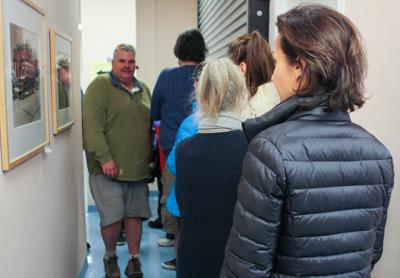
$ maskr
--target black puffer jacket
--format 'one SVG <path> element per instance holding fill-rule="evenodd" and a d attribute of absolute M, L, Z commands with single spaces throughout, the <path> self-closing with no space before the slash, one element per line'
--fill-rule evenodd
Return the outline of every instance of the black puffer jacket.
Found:
<path fill-rule="evenodd" d="M 390 153 L 375 137 L 351 121 L 348 113 L 340 112 L 330 113 L 324 112 L 322 106 L 307 111 L 298 106 L 297 97 L 291 97 L 263 116 L 243 123 L 245 132 L 251 142 L 245 158 L 234 216 L 234 222 L 227 245 L 221 277 L 249 278 L 256 277 L 369 277 L 373 266 L 379 259 L 382 253 L 384 230 L 388 205 L 394 181 L 393 163 Z"/>

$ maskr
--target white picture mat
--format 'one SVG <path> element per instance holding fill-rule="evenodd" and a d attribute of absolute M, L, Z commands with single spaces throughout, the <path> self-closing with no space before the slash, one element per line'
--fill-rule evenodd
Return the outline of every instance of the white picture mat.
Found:
<path fill-rule="evenodd" d="M 55 39 L 55 57 L 58 57 L 57 56 L 60 52 L 68 56 L 68 57 L 71 62 L 72 54 L 72 45 L 71 41 L 68 40 L 62 36 L 61 36 L 55 32 L 54 41 Z M 72 85 L 72 79 L 71 82 L 69 93 L 69 105 L 67 108 L 61 109 L 57 109 L 57 123 L 58 128 L 60 128 L 69 123 L 72 121 L 72 116 L 71 118 L 72 113 L 71 109 Z M 57 108 L 59 107 L 59 100 L 57 97 Z M 70 70 L 72 69 L 71 67 Z M 58 86 L 57 89 L 58 91 Z"/>
<path fill-rule="evenodd" d="M 10 0 L 3 0 L 3 23 L 4 45 L 6 81 L 7 120 L 8 132 L 9 160 L 12 161 L 36 148 L 38 146 L 46 142 L 45 93 L 44 75 L 46 70 L 44 60 L 45 56 L 44 52 L 45 46 L 44 19 L 42 15 L 36 12 L 26 4 L 20 1 Z M 17 25 L 33 33 L 38 34 L 39 38 L 37 55 L 39 63 L 40 79 L 40 95 L 41 119 L 31 123 L 14 128 L 12 89 L 12 57 L 10 41 L 10 23 Z"/>

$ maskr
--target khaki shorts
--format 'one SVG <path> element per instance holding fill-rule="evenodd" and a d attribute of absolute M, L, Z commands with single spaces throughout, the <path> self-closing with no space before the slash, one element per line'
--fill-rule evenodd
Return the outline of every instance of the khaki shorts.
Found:
<path fill-rule="evenodd" d="M 177 217 L 174 216 L 167 211 L 166 206 L 166 202 L 168 198 L 170 192 L 171 184 L 172 186 L 174 180 L 174 176 L 166 169 L 163 173 L 161 179 L 162 179 L 163 187 L 163 194 L 160 201 L 161 207 L 161 219 L 163 226 L 163 230 L 168 233 L 175 234 L 177 234 L 179 229 L 178 228 Z"/>
<path fill-rule="evenodd" d="M 149 190 L 146 181 L 118 181 L 108 178 L 103 175 L 89 175 L 89 181 L 90 189 L 98 211 L 100 216 L 101 227 L 104 227 L 112 224 L 127 217 L 137 217 L 145 219 L 151 217 L 151 213 L 149 203 Z"/>

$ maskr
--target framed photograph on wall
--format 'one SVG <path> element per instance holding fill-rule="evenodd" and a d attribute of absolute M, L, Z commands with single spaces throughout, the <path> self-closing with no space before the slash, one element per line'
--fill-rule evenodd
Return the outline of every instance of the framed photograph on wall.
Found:
<path fill-rule="evenodd" d="M 56 135 L 65 130 L 71 127 L 74 123 L 72 119 L 71 97 L 72 79 L 71 65 L 72 49 L 72 40 L 66 36 L 54 30 L 50 30 L 50 53 L 51 75 L 52 103 L 52 118 L 53 134 Z"/>
<path fill-rule="evenodd" d="M 40 152 L 49 142 L 48 113 L 46 89 L 46 35 L 45 12 L 31 1 L 11 0 L 0 0 L 1 21 L 0 36 L 0 126 L 2 170 L 6 171 L 20 164 Z"/>

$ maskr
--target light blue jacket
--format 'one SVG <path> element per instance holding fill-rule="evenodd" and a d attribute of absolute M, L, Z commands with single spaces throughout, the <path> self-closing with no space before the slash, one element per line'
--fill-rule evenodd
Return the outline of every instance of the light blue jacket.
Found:
<path fill-rule="evenodd" d="M 176 176 L 175 153 L 176 147 L 181 141 L 198 133 L 198 123 L 196 118 L 197 116 L 196 114 L 192 114 L 186 118 L 181 124 L 179 128 L 177 133 L 175 142 L 173 147 L 167 159 L 167 166 L 169 171 L 172 175 Z M 180 217 L 180 214 L 175 195 L 175 181 L 171 188 L 169 196 L 167 202 L 166 207 L 169 212 L 175 216 Z"/>

